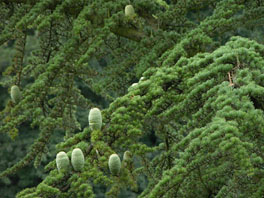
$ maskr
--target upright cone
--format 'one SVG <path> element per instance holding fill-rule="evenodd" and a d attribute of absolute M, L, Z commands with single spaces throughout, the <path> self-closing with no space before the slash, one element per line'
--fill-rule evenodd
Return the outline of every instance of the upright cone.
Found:
<path fill-rule="evenodd" d="M 126 5 L 125 10 L 125 16 L 130 17 L 134 17 L 135 15 L 135 11 L 132 5 Z"/>
<path fill-rule="evenodd" d="M 132 159 L 132 153 L 129 151 L 125 151 L 123 157 L 123 161 L 131 161 Z"/>
<path fill-rule="evenodd" d="M 131 167 L 132 163 L 132 158 L 133 156 L 131 152 L 129 151 L 125 151 L 123 155 L 123 159 L 122 163 L 124 167 L 128 168 Z"/>
<path fill-rule="evenodd" d="M 121 162 L 119 156 L 116 154 L 112 154 L 109 158 L 109 159 L 108 163 L 109 167 L 111 173 L 116 176 L 119 175 L 121 167 Z"/>
<path fill-rule="evenodd" d="M 70 162 L 68 157 L 66 153 L 62 151 L 63 152 L 59 152 L 56 156 L 56 165 L 59 172 L 66 171 L 68 170 L 70 166 Z"/>
<path fill-rule="evenodd" d="M 89 125 L 92 130 L 101 130 L 102 124 L 102 118 L 101 111 L 97 108 L 92 108 L 89 113 L 88 119 L 89 121 Z"/>
<path fill-rule="evenodd" d="M 83 169 L 84 165 L 84 156 L 82 150 L 78 148 L 75 148 L 72 152 L 71 159 L 71 163 L 75 171 L 81 171 Z"/>
<path fill-rule="evenodd" d="M 21 98 L 21 93 L 19 87 L 17 85 L 13 85 L 11 88 L 11 98 L 13 102 L 17 104 L 17 102 L 18 104 Z"/>

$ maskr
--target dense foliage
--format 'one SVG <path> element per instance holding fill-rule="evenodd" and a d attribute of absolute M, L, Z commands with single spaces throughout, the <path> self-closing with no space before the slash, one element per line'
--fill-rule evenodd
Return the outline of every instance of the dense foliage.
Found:
<path fill-rule="evenodd" d="M 47 176 L 38 185 L 25 189 L 17 194 L 17 198 L 56 197 L 148 197 L 152 198 L 165 197 L 194 197 L 201 198 L 208 197 L 223 198 L 227 197 L 260 198 L 264 195 L 264 48 L 263 38 L 264 8 L 264 1 L 226 0 L 155 0 L 117 0 L 113 1 L 101 0 L 3 0 L 1 4 L 0 33 L 0 44 L 5 45 L 13 42 L 14 52 L 12 62 L 3 73 L 1 85 L 11 91 L 11 87 L 17 85 L 22 95 L 12 100 L 10 96 L 0 114 L 0 131 L 19 141 L 21 126 L 26 125 L 38 130 L 39 134 L 24 158 L 7 169 L 0 173 L 0 178 L 6 178 L 34 162 L 35 168 L 39 169 L 42 159 L 48 152 L 65 152 L 63 160 L 56 164 L 56 153 L 45 169 Z M 64 133 L 64 141 L 60 142 L 53 151 L 47 149 L 54 135 Z M 38 42 L 37 47 L 27 54 L 28 38 L 34 31 Z M 102 115 L 96 115 L 96 119 L 89 121 L 92 127 L 88 127 L 88 113 L 94 106 L 102 110 Z M 132 6 L 131 14 L 125 13 L 128 4 Z M 68 167 L 63 171 L 59 171 L 56 167 Z M 78 155 L 72 155 L 74 148 Z"/>

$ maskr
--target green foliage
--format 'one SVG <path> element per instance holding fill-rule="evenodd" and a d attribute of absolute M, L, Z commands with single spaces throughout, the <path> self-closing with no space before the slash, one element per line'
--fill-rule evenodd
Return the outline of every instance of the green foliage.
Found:
<path fill-rule="evenodd" d="M 46 166 L 47 176 L 34 187 L 25 189 L 17 194 L 18 198 L 35 197 L 113 197 L 124 196 L 156 198 L 161 197 L 222 197 L 257 198 L 263 196 L 264 158 L 263 154 L 264 124 L 264 49 L 263 40 L 264 6 L 261 1 L 228 0 L 196 1 L 161 1 L 135 0 L 131 2 L 122 0 L 112 1 L 101 0 L 91 1 L 68 0 L 64 1 L 41 0 L 35 1 L 14 0 L 1 2 L 0 35 L 0 44 L 14 42 L 14 51 L 12 63 L 4 71 L 1 85 L 6 89 L 16 83 L 23 91 L 23 98 L 15 105 L 8 100 L 0 114 L 0 131 L 14 138 L 21 133 L 20 126 L 28 123 L 39 130 L 39 136 L 34 142 L 26 156 L 9 168 L 0 173 L 1 179 L 13 174 L 34 162 L 34 166 L 38 167 L 54 134 L 59 131 L 64 133 L 64 141 L 57 145 L 53 152 L 62 150 L 69 154 L 77 148 L 82 152 L 81 167 L 64 174 L 57 171 L 55 158 Z M 30 30 L 37 31 L 38 47 L 25 59 Z M 92 106 L 99 106 L 102 111 L 96 110 L 95 120 L 89 118 L 90 129 L 82 119 Z M 130 20 L 125 16 L 124 7 L 132 3 L 137 15 Z M 121 163 L 118 156 L 128 149 L 134 156 L 127 162 L 127 151 Z M 105 120 L 102 129 L 102 116 Z"/>

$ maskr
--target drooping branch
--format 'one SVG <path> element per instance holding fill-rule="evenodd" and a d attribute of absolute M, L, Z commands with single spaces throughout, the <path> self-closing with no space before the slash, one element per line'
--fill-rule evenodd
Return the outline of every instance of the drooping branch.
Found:
<path fill-rule="evenodd" d="M 115 27 L 117 28 L 112 28 L 110 29 L 113 33 L 122 37 L 124 37 L 134 41 L 138 41 L 137 42 L 141 40 L 142 38 L 146 36 L 144 32 L 139 31 L 135 29 L 123 27 Z"/>
<path fill-rule="evenodd" d="M 38 140 L 32 145 L 31 149 L 23 159 L 22 159 L 17 163 L 11 167 L 0 173 L 0 178 L 2 178 L 15 173 L 20 169 L 27 166 L 29 164 L 34 160 L 39 153 L 43 152 L 43 150 L 46 145 L 49 141 L 50 137 L 52 133 L 48 130 L 43 130 L 45 131 L 42 131 Z"/>

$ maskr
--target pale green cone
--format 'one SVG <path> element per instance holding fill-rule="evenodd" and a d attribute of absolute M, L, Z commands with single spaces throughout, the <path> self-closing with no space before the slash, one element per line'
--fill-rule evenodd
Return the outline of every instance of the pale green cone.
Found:
<path fill-rule="evenodd" d="M 56 162 L 57 168 L 59 172 L 66 171 L 68 170 L 70 166 L 70 162 L 68 157 L 66 153 L 62 151 L 63 152 L 59 152 L 56 156 Z"/>
<path fill-rule="evenodd" d="M 112 154 L 109 158 L 108 164 L 109 166 L 110 172 L 113 173 L 111 174 L 116 176 L 119 175 L 121 167 L 121 162 L 119 156 L 116 154 Z"/>
<path fill-rule="evenodd" d="M 92 130 L 101 130 L 102 124 L 102 118 L 101 111 L 97 108 L 92 108 L 89 113 L 88 119 L 89 121 L 89 125 Z"/>
<path fill-rule="evenodd" d="M 78 148 L 75 148 L 72 152 L 71 159 L 71 163 L 73 167 L 74 170 L 77 171 L 81 171 L 83 169 L 84 165 L 84 156 L 82 150 Z"/>
<path fill-rule="evenodd" d="M 19 102 L 21 98 L 21 93 L 19 87 L 17 85 L 13 85 L 11 88 L 11 98 L 14 103 L 19 103 Z"/>
<path fill-rule="evenodd" d="M 132 159 L 132 153 L 129 151 L 125 151 L 123 157 L 123 161 L 131 161 Z"/>
<path fill-rule="evenodd" d="M 139 81 L 140 82 L 142 82 L 145 78 L 146 77 L 141 77 Z"/>
<path fill-rule="evenodd" d="M 133 83 L 128 89 L 128 91 L 130 91 L 134 89 L 138 84 L 139 83 Z"/>
<path fill-rule="evenodd" d="M 125 16 L 130 17 L 134 17 L 135 15 L 135 11 L 132 5 L 126 5 L 125 10 Z"/>

